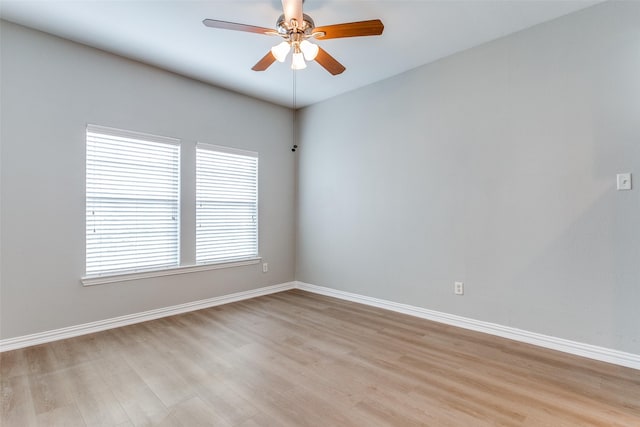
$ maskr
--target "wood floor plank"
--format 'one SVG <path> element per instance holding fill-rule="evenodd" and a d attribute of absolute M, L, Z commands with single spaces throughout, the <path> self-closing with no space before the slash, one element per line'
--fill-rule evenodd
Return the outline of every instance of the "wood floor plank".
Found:
<path fill-rule="evenodd" d="M 74 400 L 70 385 L 70 377 L 63 370 L 60 370 L 49 373 L 32 375 L 28 376 L 30 393 L 36 415 L 54 410 L 58 408 L 65 407 L 73 404 Z"/>
<path fill-rule="evenodd" d="M 60 367 L 55 358 L 52 345 L 36 345 L 38 346 L 29 347 L 23 350 L 24 354 L 24 360 L 27 362 L 25 367 L 29 375 L 30 374 L 45 374 L 53 372 L 61 368 Z"/>
<path fill-rule="evenodd" d="M 226 379 L 221 377 L 205 382 L 201 382 L 198 388 L 197 394 L 224 422 L 230 425 L 241 425 L 248 422 L 254 417 L 259 414 L 259 409 L 248 399 L 246 395 L 239 393 L 230 385 Z"/>
<path fill-rule="evenodd" d="M 25 425 L 36 425 L 36 415 L 30 390 L 29 380 L 25 374 L 20 376 L 13 376 L 6 378 L 4 377 L 0 378 L 0 424 L 4 427 L 8 427 L 12 426 L 21 427 Z"/>
<path fill-rule="evenodd" d="M 164 426 L 166 425 L 171 426 L 194 427 L 217 426 L 224 427 L 231 426 L 212 409 L 211 406 L 198 397 L 194 396 L 176 405 L 171 409 L 170 413 L 159 425 Z"/>
<path fill-rule="evenodd" d="M 119 401 L 111 390 L 104 390 L 75 396 L 76 404 L 87 426 L 128 426 L 133 424 L 122 407 Z"/>
<path fill-rule="evenodd" d="M 0 422 L 4 426 L 96 425 L 123 426 L 224 426 L 246 427 L 269 426 L 527 426 L 640 426 L 640 371 L 616 366 L 363 305 L 295 290 L 0 354 L 1 404 Z"/>
<path fill-rule="evenodd" d="M 37 415 L 36 424 L 40 426 L 70 426 L 79 427 L 87 425 L 84 420 L 76 404 L 71 404 L 67 406 L 58 407 L 48 412 L 45 412 Z"/>
<path fill-rule="evenodd" d="M 28 374 L 28 365 L 25 359 L 25 349 L 19 349 L 19 350 L 4 352 L 0 353 L 0 377 L 2 380 L 6 380 L 15 376 L 26 375 Z"/>

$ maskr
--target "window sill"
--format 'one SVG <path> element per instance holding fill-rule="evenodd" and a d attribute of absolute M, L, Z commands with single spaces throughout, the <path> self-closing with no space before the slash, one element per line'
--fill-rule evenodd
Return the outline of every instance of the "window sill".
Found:
<path fill-rule="evenodd" d="M 258 257 L 248 259 L 211 264 L 205 264 L 175 267 L 159 270 L 155 270 L 109 275 L 84 277 L 80 279 L 83 286 L 90 286 L 127 281 L 150 278 L 199 272 L 218 269 L 230 268 L 258 264 L 262 258 Z"/>

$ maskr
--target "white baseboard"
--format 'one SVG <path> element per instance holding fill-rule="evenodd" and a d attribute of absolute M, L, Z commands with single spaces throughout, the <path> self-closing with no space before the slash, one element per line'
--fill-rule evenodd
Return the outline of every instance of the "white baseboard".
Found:
<path fill-rule="evenodd" d="M 300 282 L 295 282 L 295 288 L 311 292 L 393 311 L 454 326 L 502 337 L 596 360 L 640 370 L 640 355 L 620 351 L 527 331 L 515 328 L 427 309 L 347 292 Z"/>
<path fill-rule="evenodd" d="M 531 332 L 515 328 L 399 303 L 300 282 L 289 282 L 280 284 L 172 306 L 64 328 L 12 338 L 0 340 L 0 352 L 12 350 L 97 332 L 192 311 L 198 310 L 293 289 L 298 289 L 380 308 L 446 324 L 506 338 L 592 359 L 640 370 L 640 355 L 620 351 Z"/>
<path fill-rule="evenodd" d="M 65 339 L 147 321 L 234 302 L 271 294 L 295 288 L 295 281 L 281 284 L 211 298 L 127 315 L 43 332 L 8 339 L 0 340 L 0 352 L 12 350 L 49 342 Z"/>

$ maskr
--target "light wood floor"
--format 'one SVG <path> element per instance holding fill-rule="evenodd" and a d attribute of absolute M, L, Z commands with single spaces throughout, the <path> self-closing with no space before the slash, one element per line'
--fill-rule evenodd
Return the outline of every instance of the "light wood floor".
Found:
<path fill-rule="evenodd" d="M 0 354 L 2 426 L 119 426 L 142 425 L 183 426 L 417 426 L 640 426 L 640 371 L 614 366 L 377 309 L 296 290 L 94 334 Z"/>

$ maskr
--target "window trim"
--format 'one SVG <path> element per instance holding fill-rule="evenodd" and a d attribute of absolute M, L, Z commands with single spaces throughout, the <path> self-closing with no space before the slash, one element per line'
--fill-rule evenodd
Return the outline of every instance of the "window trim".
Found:
<path fill-rule="evenodd" d="M 162 269 L 151 269 L 146 271 L 142 271 L 125 273 L 100 276 L 83 277 L 80 279 L 83 286 L 91 286 L 111 283 L 115 283 L 143 279 L 192 273 L 213 270 L 246 266 L 258 264 L 262 261 L 262 257 L 256 257 L 243 260 L 238 260 L 226 262 L 191 265 L 187 265 Z"/>

